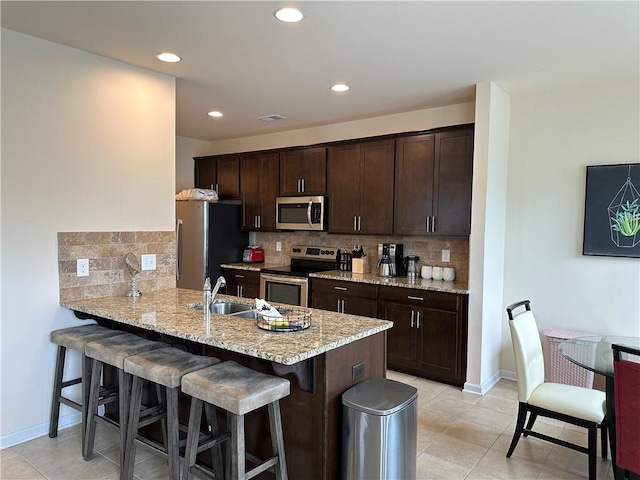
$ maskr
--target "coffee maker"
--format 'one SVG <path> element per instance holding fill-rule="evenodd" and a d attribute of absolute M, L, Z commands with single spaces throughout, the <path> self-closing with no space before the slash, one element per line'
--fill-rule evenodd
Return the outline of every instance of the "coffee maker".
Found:
<path fill-rule="evenodd" d="M 391 266 L 389 270 L 390 275 L 383 275 L 386 276 L 397 276 L 400 271 L 403 258 L 403 244 L 387 243 L 378 243 L 378 265 L 382 264 L 384 259 L 386 264 L 386 255 L 389 258 Z"/>

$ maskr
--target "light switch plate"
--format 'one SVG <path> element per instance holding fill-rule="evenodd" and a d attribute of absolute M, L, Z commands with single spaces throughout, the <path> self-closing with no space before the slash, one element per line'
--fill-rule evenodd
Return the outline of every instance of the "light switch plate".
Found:
<path fill-rule="evenodd" d="M 156 254 L 145 254 L 141 255 L 141 268 L 143 271 L 146 270 L 155 270 L 156 268 Z"/>
<path fill-rule="evenodd" d="M 277 241 L 276 244 L 276 251 L 281 251 L 282 249 L 282 245 L 280 241 Z"/>
<path fill-rule="evenodd" d="M 446 249 L 443 249 L 442 252 L 442 261 L 445 262 L 450 262 L 450 250 Z"/>

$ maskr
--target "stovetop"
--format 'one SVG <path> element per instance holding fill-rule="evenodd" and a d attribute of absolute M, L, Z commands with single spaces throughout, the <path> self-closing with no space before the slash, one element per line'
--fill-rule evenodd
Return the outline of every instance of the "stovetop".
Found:
<path fill-rule="evenodd" d="M 261 270 L 262 273 L 278 274 L 288 276 L 307 277 L 311 273 L 334 270 L 338 269 L 338 249 L 333 247 L 297 246 L 292 246 L 290 250 L 291 260 L 290 265 L 266 268 Z"/>

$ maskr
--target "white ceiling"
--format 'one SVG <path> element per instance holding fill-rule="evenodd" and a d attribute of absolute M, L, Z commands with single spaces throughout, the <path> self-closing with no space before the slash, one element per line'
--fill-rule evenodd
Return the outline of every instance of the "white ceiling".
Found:
<path fill-rule="evenodd" d="M 425 2 L 370 2 L 171 1 L 113 2 L 1 1 L 1 21 L 3 27 L 177 77 L 177 135 L 212 141 L 321 125 L 470 101 L 474 99 L 475 83 L 493 81 L 512 95 L 600 83 L 621 79 L 638 79 L 640 70 L 640 10 L 638 1 L 508 2 Z M 305 19 L 299 24 L 281 24 L 272 15 L 276 7 L 296 5 L 304 11 Z M 164 50 L 179 54 L 183 60 L 176 64 L 162 64 L 154 56 Z M 332 93 L 328 87 L 339 81 L 349 83 L 351 91 L 340 94 Z M 288 119 L 266 123 L 256 118 L 272 114 L 284 115 Z M 206 116 L 209 110 L 222 110 L 224 117 L 216 119 Z"/>

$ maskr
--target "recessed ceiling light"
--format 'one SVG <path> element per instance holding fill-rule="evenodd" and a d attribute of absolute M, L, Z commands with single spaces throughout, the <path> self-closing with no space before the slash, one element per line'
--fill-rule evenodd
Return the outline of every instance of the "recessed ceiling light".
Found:
<path fill-rule="evenodd" d="M 223 115 L 224 114 L 218 111 L 211 111 L 207 113 L 209 114 L 208 115 L 212 117 L 222 117 Z"/>
<path fill-rule="evenodd" d="M 288 8 L 283 8 L 279 9 L 274 12 L 274 16 L 279 20 L 283 22 L 292 23 L 298 22 L 302 20 L 304 16 L 302 12 L 295 8 L 290 8 L 286 7 Z"/>
<path fill-rule="evenodd" d="M 345 84 L 339 83 L 340 84 L 336 84 L 331 87 L 331 90 L 335 92 L 344 92 L 350 89 L 350 87 L 349 86 Z"/>
<path fill-rule="evenodd" d="M 157 54 L 157 58 L 162 61 L 165 62 L 169 63 L 173 63 L 181 61 L 181 57 L 175 54 L 167 52 Z"/>

